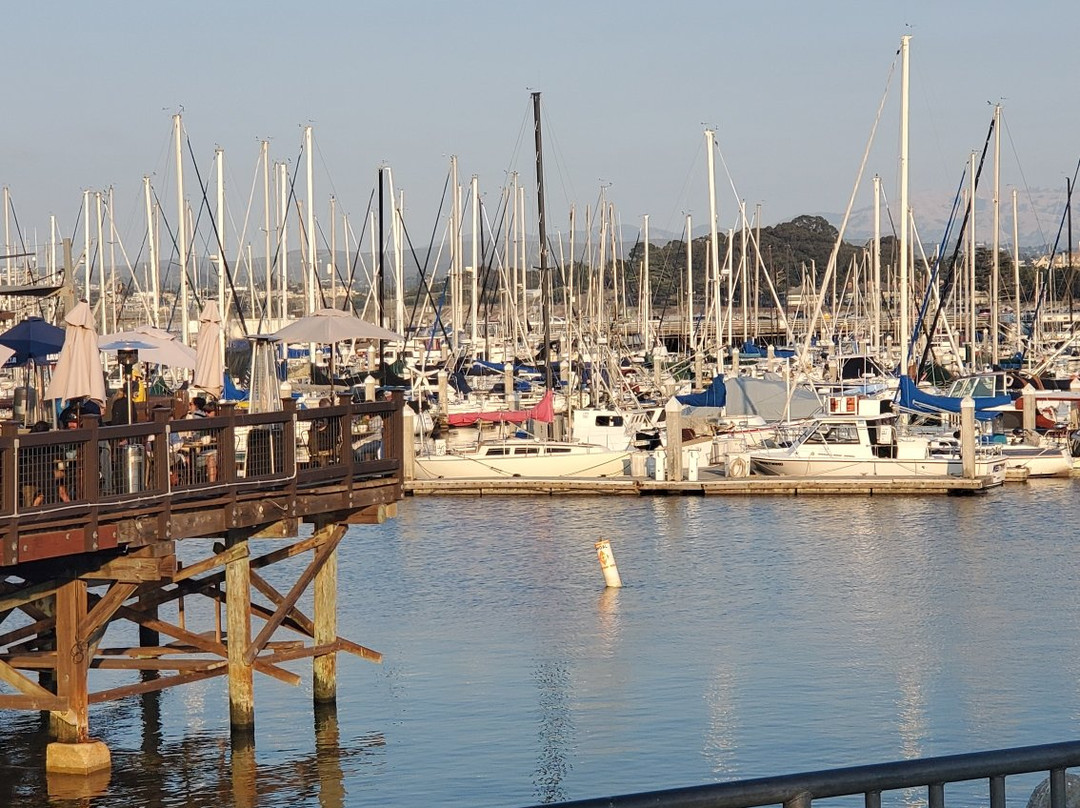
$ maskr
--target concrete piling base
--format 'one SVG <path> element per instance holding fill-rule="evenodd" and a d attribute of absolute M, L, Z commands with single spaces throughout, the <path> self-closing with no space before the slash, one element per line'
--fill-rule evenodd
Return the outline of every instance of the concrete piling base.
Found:
<path fill-rule="evenodd" d="M 90 741 L 79 743 L 51 742 L 46 747 L 46 772 L 52 774 L 86 775 L 111 768 L 111 754 L 107 745 L 101 741 Z"/>

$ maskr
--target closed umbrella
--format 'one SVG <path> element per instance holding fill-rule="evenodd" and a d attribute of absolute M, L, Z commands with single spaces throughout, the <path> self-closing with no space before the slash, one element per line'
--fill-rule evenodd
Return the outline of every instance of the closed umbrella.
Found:
<path fill-rule="evenodd" d="M 199 328 L 197 339 L 195 369 L 193 381 L 194 386 L 207 392 L 216 397 L 220 396 L 224 388 L 224 360 L 221 347 L 221 336 L 222 322 L 216 300 L 208 300 L 204 306 L 199 318 Z"/>
<path fill-rule="evenodd" d="M 87 301 L 81 301 L 65 316 L 66 336 L 49 385 L 45 394 L 45 399 L 61 399 L 66 400 L 85 396 L 104 405 L 107 397 L 92 313 Z"/>

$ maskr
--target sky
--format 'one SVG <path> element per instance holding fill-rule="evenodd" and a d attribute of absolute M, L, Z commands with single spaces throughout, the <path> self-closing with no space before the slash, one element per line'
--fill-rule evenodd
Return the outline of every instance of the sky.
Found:
<path fill-rule="evenodd" d="M 148 174 L 169 218 L 176 218 L 171 116 L 182 111 L 184 131 L 206 183 L 212 183 L 214 150 L 224 148 L 230 242 L 261 244 L 261 179 L 257 179 L 260 140 L 269 138 L 271 159 L 297 165 L 305 125 L 313 126 L 316 210 L 327 218 L 331 194 L 357 230 L 369 206 L 378 166 L 390 166 L 395 188 L 405 195 L 405 223 L 414 242 L 425 242 L 443 226 L 450 155 L 457 155 L 462 184 L 475 174 L 489 219 L 495 216 L 507 177 L 519 171 L 533 211 L 535 179 L 530 92 L 541 91 L 548 232 L 566 232 L 571 204 L 580 218 L 604 195 L 626 228 L 648 214 L 652 232 L 680 234 L 687 213 L 702 227 L 709 210 L 703 130 L 716 129 L 719 227 L 734 227 L 740 198 L 769 225 L 806 213 L 844 212 L 880 105 L 886 99 L 855 206 L 871 204 L 871 175 L 878 173 L 892 205 L 898 201 L 900 36 L 911 35 L 911 186 L 913 197 L 951 199 L 973 149 L 981 149 L 996 102 L 1004 105 L 1002 188 L 1061 193 L 1080 156 L 1080 108 L 1071 89 L 1080 70 L 1080 4 L 1032 0 L 751 2 L 574 0 L 373 3 L 366 0 L 119 2 L 57 4 L 11 0 L 4 11 L 4 124 L 0 128 L 0 182 L 8 188 L 23 239 L 45 241 L 53 214 L 61 232 L 80 242 L 79 213 L 83 190 L 113 190 L 117 232 L 133 259 L 145 228 L 141 177 Z M 185 183 L 194 205 L 200 201 L 191 162 L 185 156 Z M 297 194 L 306 194 L 301 160 Z"/>

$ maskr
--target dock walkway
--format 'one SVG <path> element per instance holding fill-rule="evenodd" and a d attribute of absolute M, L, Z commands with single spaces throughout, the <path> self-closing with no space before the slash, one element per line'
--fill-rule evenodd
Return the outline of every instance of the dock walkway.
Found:
<path fill-rule="evenodd" d="M 414 496 L 457 495 L 487 496 L 504 495 L 608 495 L 663 496 L 781 495 L 787 496 L 830 495 L 969 495 L 983 493 L 991 486 L 987 478 L 966 479 L 952 476 L 928 476 L 904 478 L 849 477 L 805 478 L 759 476 L 728 478 L 708 470 L 702 470 L 697 481 L 659 481 L 626 477 L 592 478 L 531 478 L 414 480 L 403 483 L 404 494 Z"/>

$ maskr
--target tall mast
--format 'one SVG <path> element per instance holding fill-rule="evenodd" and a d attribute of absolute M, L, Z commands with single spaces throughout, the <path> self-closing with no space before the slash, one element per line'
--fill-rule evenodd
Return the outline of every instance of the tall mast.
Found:
<path fill-rule="evenodd" d="M 270 188 L 270 172 L 268 148 L 269 144 L 268 140 L 262 140 L 260 145 L 263 174 L 264 206 L 264 237 L 265 259 L 264 273 L 265 277 L 264 320 L 272 317 L 272 283 L 271 268 L 272 259 L 270 229 L 270 223 L 272 200 Z M 254 299 L 254 288 L 251 293 Z"/>
<path fill-rule="evenodd" d="M 651 314 L 650 309 L 650 276 L 649 253 L 650 249 L 649 234 L 649 217 L 646 213 L 643 217 L 644 251 L 644 257 L 640 280 L 640 300 L 641 332 L 647 351 L 652 349 L 652 342 L 650 335 Z"/>
<path fill-rule="evenodd" d="M 977 157 L 976 152 L 972 151 L 969 158 L 970 182 L 970 193 L 969 264 L 968 284 L 969 288 L 968 307 L 968 328 L 970 347 L 971 366 L 974 371 L 977 344 L 976 269 L 975 255 L 976 245 L 976 229 L 975 225 L 976 213 L 976 165 Z"/>
<path fill-rule="evenodd" d="M 874 314 L 872 338 L 872 344 L 875 356 L 880 359 L 881 331 L 881 303 L 882 299 L 881 276 L 881 176 L 875 175 L 873 179 L 874 191 L 874 233 L 872 245 L 872 259 L 873 287 L 872 298 L 874 302 Z"/>
<path fill-rule="evenodd" d="M 188 257 L 187 252 L 187 227 L 183 180 L 182 135 L 181 114 L 173 115 L 174 127 L 175 155 L 177 178 L 178 243 L 179 277 L 181 318 L 181 340 L 184 345 L 189 345 L 189 320 L 187 270 Z"/>
<path fill-rule="evenodd" d="M 710 265 L 712 273 L 714 293 L 713 303 L 714 307 L 717 366 L 718 372 L 723 366 L 722 348 L 723 340 L 719 291 L 720 266 L 719 262 L 717 220 L 717 210 L 715 188 L 714 147 L 714 131 L 706 128 L 705 133 L 708 170 L 709 203 L 710 213 Z"/>
<path fill-rule="evenodd" d="M 278 221 L 280 234 L 278 252 L 280 259 L 280 304 L 279 315 L 283 324 L 288 318 L 288 227 L 287 229 L 289 192 L 288 171 L 286 163 L 282 162 L 277 164 L 278 169 L 279 195 Z"/>
<path fill-rule="evenodd" d="M 470 192 L 471 196 L 471 251 L 472 263 L 470 301 L 471 339 L 472 353 L 476 355 L 478 343 L 478 318 L 479 314 L 478 299 L 479 243 L 479 220 L 478 177 L 474 173 L 471 178 Z"/>
<path fill-rule="evenodd" d="M 148 245 L 150 269 L 150 277 L 152 312 L 151 325 L 160 329 L 160 301 L 158 245 L 154 225 L 154 209 L 149 175 L 144 177 L 144 197 L 147 227 Z"/>
<path fill-rule="evenodd" d="M 694 320 L 694 298 L 692 256 L 692 216 L 687 213 L 686 220 L 686 301 L 688 321 L 687 343 L 693 351 L 695 345 Z"/>
<path fill-rule="evenodd" d="M 461 201 L 458 177 L 458 163 L 456 155 L 451 155 L 451 190 L 452 194 L 451 229 L 451 315 L 453 322 L 453 330 L 451 334 L 451 345 L 456 355 L 459 347 L 459 335 L 462 324 L 461 275 Z"/>
<path fill-rule="evenodd" d="M 225 244 L 224 228 L 225 224 L 225 214 L 224 149 L 219 147 L 215 149 L 217 173 L 217 191 L 215 224 L 217 237 L 217 261 L 218 269 L 217 296 L 220 313 L 224 319 L 228 319 L 228 308 L 225 302 L 226 297 Z M 224 338 L 224 329 L 219 329 L 223 350 Z"/>
<path fill-rule="evenodd" d="M 548 261 L 548 247 L 546 235 L 545 204 L 542 147 L 540 92 L 532 92 L 534 115 L 537 189 L 540 263 L 540 272 L 545 368 L 545 382 L 547 390 L 551 390 L 553 385 L 550 350 L 551 335 L 550 326 L 551 283 Z"/>
<path fill-rule="evenodd" d="M 1013 261 L 1015 296 L 1015 308 L 1016 350 L 1017 355 L 1022 355 L 1023 349 L 1021 319 L 1021 308 L 1022 302 L 1020 284 L 1020 274 L 1019 270 L 1020 258 L 1018 239 L 1018 191 L 1015 187 L 1012 191 L 1013 246 Z"/>
<path fill-rule="evenodd" d="M 908 221 L 909 217 L 908 181 L 909 163 L 909 55 L 910 35 L 903 35 L 901 39 L 902 68 L 901 73 L 901 122 L 900 145 L 900 201 L 901 213 L 899 259 L 900 325 L 900 370 L 906 373 L 910 348 L 909 315 Z"/>
<path fill-rule="evenodd" d="M 97 227 L 97 262 L 99 269 L 99 295 L 98 302 L 101 309 L 101 333 L 107 333 L 106 312 L 106 276 L 104 258 L 104 246 L 102 200 L 102 193 L 98 190 L 95 194 Z"/>
<path fill-rule="evenodd" d="M 318 264 L 316 244 L 314 188 L 313 167 L 313 148 L 312 139 L 313 127 L 309 125 L 304 128 L 306 167 L 307 199 L 307 248 L 309 259 L 307 293 L 307 314 L 315 313 L 316 308 L 316 291 L 318 283 Z M 315 345 L 311 344 L 311 358 L 314 362 Z"/>
<path fill-rule="evenodd" d="M 992 362 L 996 367 L 1000 361 L 999 336 L 1000 248 L 1000 128 L 1001 104 L 996 104 L 994 112 L 995 152 L 994 161 L 994 180 L 992 210 L 993 219 L 991 297 L 991 323 L 990 327 Z"/>

